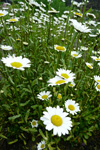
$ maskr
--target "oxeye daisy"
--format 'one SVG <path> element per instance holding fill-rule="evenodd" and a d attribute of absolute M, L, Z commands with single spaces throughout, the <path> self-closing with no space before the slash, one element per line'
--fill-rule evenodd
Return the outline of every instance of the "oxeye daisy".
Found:
<path fill-rule="evenodd" d="M 32 129 L 34 127 L 38 127 L 38 121 L 33 119 L 31 123 Z"/>
<path fill-rule="evenodd" d="M 82 55 L 78 53 L 80 52 L 75 51 L 71 51 L 71 56 L 76 57 L 74 58 L 78 58 L 82 56 Z"/>
<path fill-rule="evenodd" d="M 75 74 L 70 72 L 72 71 L 71 70 L 59 69 L 58 70 L 56 73 L 57 75 L 63 78 L 68 82 L 66 83 L 73 81 L 74 77 L 75 79 Z"/>
<path fill-rule="evenodd" d="M 55 51 L 56 49 L 59 53 L 59 51 L 65 52 L 66 50 L 66 48 L 64 46 L 54 45 Z"/>
<path fill-rule="evenodd" d="M 37 147 L 37 150 L 41 150 L 45 148 L 45 146 L 46 142 L 44 140 L 40 142 Z"/>
<path fill-rule="evenodd" d="M 88 48 L 83 46 L 79 47 L 82 49 L 80 50 L 87 51 L 88 49 Z"/>
<path fill-rule="evenodd" d="M 4 50 L 12 50 L 12 47 L 10 46 L 5 45 L 1 45 L 1 49 Z"/>
<path fill-rule="evenodd" d="M 80 111 L 79 106 L 79 104 L 78 103 L 74 103 L 76 102 L 71 99 L 70 99 L 66 101 L 65 100 L 65 105 L 67 112 L 69 112 L 74 115 L 75 114 L 79 111 Z"/>
<path fill-rule="evenodd" d="M 8 14 L 8 12 L 4 10 L 2 10 L 4 11 L 0 10 L 0 17 L 2 17 Z"/>
<path fill-rule="evenodd" d="M 69 133 L 69 130 L 71 130 L 72 124 L 71 118 L 69 117 L 65 117 L 69 114 L 65 112 L 63 112 L 63 108 L 60 108 L 58 105 L 57 108 L 53 107 L 47 107 L 46 110 L 48 111 L 44 111 L 43 114 L 44 114 L 43 117 L 39 118 L 43 121 L 44 125 L 46 125 L 46 129 L 49 131 L 53 129 L 53 135 L 57 135 L 58 133 L 58 136 L 64 135 Z"/>
<path fill-rule="evenodd" d="M 86 66 L 91 69 L 93 69 L 93 64 L 91 63 L 86 62 Z"/>
<path fill-rule="evenodd" d="M 64 84 L 69 82 L 68 81 L 58 76 L 56 76 L 48 81 L 49 85 L 53 86 L 58 85 Z"/>
<path fill-rule="evenodd" d="M 12 18 L 5 21 L 12 22 L 16 22 L 20 19 L 16 18 Z"/>
<path fill-rule="evenodd" d="M 100 76 L 94 76 L 94 80 L 98 83 L 100 84 Z"/>
<path fill-rule="evenodd" d="M 42 100 L 49 99 L 52 95 L 51 96 L 50 91 L 45 92 L 45 91 L 41 92 L 37 95 L 38 98 Z"/>
<path fill-rule="evenodd" d="M 97 91 L 100 91 L 100 83 L 98 84 L 99 83 L 95 83 L 95 87 Z"/>
<path fill-rule="evenodd" d="M 20 56 L 16 57 L 13 53 L 13 56 L 10 56 L 9 54 L 9 56 L 5 58 L 3 57 L 1 60 L 6 66 L 11 67 L 15 69 L 24 70 L 25 67 L 30 67 L 30 60 L 26 58 L 22 58 L 22 56 Z"/>
<path fill-rule="evenodd" d="M 74 81 L 73 83 L 72 81 L 71 84 L 70 82 L 68 86 L 70 87 L 74 87 L 75 85 Z"/>
<path fill-rule="evenodd" d="M 92 56 L 91 57 L 92 59 L 96 61 L 100 61 L 100 57 Z"/>

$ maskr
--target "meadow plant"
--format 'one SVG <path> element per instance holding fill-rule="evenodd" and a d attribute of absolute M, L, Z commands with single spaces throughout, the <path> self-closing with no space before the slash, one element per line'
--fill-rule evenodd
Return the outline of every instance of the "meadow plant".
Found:
<path fill-rule="evenodd" d="M 63 141 L 64 142 L 69 141 L 73 147 L 75 143 L 80 144 L 84 143 L 86 146 L 88 138 L 96 131 L 99 131 L 100 125 L 100 77 L 99 73 L 100 59 L 100 23 L 97 19 L 91 8 L 86 11 L 86 6 L 87 0 L 80 3 L 76 3 L 73 0 L 70 7 L 66 7 L 64 0 L 58 3 L 56 0 L 42 2 L 33 0 L 20 2 L 19 0 L 17 4 L 13 3 L 8 10 L 4 10 L 1 6 L 0 15 L 0 60 L 1 58 L 0 67 L 0 78 L 1 76 L 0 85 L 0 140 L 3 141 L 3 139 L 7 140 L 8 144 L 12 144 L 23 140 L 23 146 L 27 148 L 27 141 L 32 140 L 37 145 L 37 149 L 57 149 L 59 150 L 61 146 L 59 142 Z M 61 6 L 64 6 L 64 11 Z M 94 21 L 96 22 L 89 22 Z"/>

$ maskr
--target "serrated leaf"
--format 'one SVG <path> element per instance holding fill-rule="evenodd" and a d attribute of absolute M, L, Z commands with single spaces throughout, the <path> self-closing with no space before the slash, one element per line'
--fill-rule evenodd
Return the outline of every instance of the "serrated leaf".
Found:
<path fill-rule="evenodd" d="M 11 116 L 13 117 L 8 117 L 9 120 L 14 120 L 22 116 L 21 115 L 20 113 L 19 115 Z"/>

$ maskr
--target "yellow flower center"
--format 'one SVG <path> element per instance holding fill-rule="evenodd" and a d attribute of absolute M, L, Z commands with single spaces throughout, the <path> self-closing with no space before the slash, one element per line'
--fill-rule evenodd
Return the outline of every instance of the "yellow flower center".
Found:
<path fill-rule="evenodd" d="M 76 110 L 74 109 L 76 108 L 72 105 L 69 105 L 68 108 L 72 111 Z"/>
<path fill-rule="evenodd" d="M 44 148 L 46 146 L 43 144 L 42 143 L 41 148 Z"/>
<path fill-rule="evenodd" d="M 87 66 L 91 69 L 92 69 L 92 66 L 90 65 Z"/>
<path fill-rule="evenodd" d="M 56 49 L 60 51 L 65 51 L 65 47 L 61 46 L 56 46 Z"/>
<path fill-rule="evenodd" d="M 49 97 L 47 95 L 43 95 L 42 98 L 43 99 L 47 99 Z"/>
<path fill-rule="evenodd" d="M 12 61 L 11 66 L 18 68 L 19 68 L 23 65 L 19 62 L 13 62 Z"/>
<path fill-rule="evenodd" d="M 14 21 L 13 22 L 18 21 L 15 19 L 9 19 L 9 23 L 10 22 Z"/>
<path fill-rule="evenodd" d="M 68 85 L 71 87 L 73 87 L 73 84 L 71 83 Z"/>
<path fill-rule="evenodd" d="M 75 13 L 75 15 L 77 15 L 81 17 L 82 17 L 82 14 L 78 13 Z"/>
<path fill-rule="evenodd" d="M 55 83 L 57 84 L 61 84 L 66 82 L 63 80 L 59 80 Z"/>
<path fill-rule="evenodd" d="M 62 73 L 61 76 L 67 79 L 70 77 L 65 73 Z"/>
<path fill-rule="evenodd" d="M 100 61 L 100 58 L 96 58 L 97 61 Z"/>
<path fill-rule="evenodd" d="M 51 118 L 51 121 L 53 125 L 57 126 L 61 126 L 63 122 L 61 117 L 57 115 L 53 115 Z"/>
<path fill-rule="evenodd" d="M 60 99 L 62 98 L 61 94 L 58 94 L 57 98 Z"/>
<path fill-rule="evenodd" d="M 73 54 L 74 58 L 75 57 L 79 56 L 77 54 Z"/>
<path fill-rule="evenodd" d="M 97 82 L 100 82 L 100 80 L 97 80 Z"/>
<path fill-rule="evenodd" d="M 100 85 L 97 85 L 97 87 L 100 91 Z"/>
<path fill-rule="evenodd" d="M 0 12 L 0 16 L 3 16 L 5 14 L 1 13 Z"/>
<path fill-rule="evenodd" d="M 36 124 L 35 120 L 34 122 L 33 120 L 32 125 L 35 126 Z"/>

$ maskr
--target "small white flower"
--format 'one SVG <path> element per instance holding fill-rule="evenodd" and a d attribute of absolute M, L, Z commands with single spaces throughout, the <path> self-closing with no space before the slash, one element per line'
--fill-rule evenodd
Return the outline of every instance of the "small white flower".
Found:
<path fill-rule="evenodd" d="M 10 46 L 5 45 L 1 45 L 1 49 L 4 50 L 12 50 L 12 47 Z"/>
<path fill-rule="evenodd" d="M 87 51 L 89 49 L 87 47 L 81 46 L 81 50 Z"/>
<path fill-rule="evenodd" d="M 8 14 L 8 12 L 4 10 L 2 10 L 4 11 L 0 10 L 0 17 L 2 17 Z"/>
<path fill-rule="evenodd" d="M 37 150 L 41 150 L 45 148 L 45 146 L 46 142 L 44 140 L 40 142 L 37 147 Z"/>
<path fill-rule="evenodd" d="M 100 91 L 100 83 L 98 84 L 99 83 L 95 83 L 95 87 L 97 91 Z"/>
<path fill-rule="evenodd" d="M 51 96 L 50 91 L 45 92 L 45 91 L 41 92 L 37 95 L 38 98 L 42 100 L 49 99 L 52 95 Z"/>
<path fill-rule="evenodd" d="M 100 84 L 100 76 L 94 76 L 94 80 L 98 83 Z"/>
<path fill-rule="evenodd" d="M 92 59 L 96 61 L 100 61 L 100 57 L 92 56 L 91 57 Z"/>
<path fill-rule="evenodd" d="M 69 114 L 65 112 L 63 112 L 63 108 L 60 108 L 58 105 L 57 108 L 53 107 L 47 107 L 46 110 L 48 111 L 44 111 L 43 114 L 44 114 L 43 117 L 39 118 L 43 121 L 44 125 L 46 125 L 46 129 L 49 131 L 53 129 L 53 135 L 57 135 L 58 133 L 58 136 L 64 135 L 69 133 L 69 130 L 71 130 L 72 124 L 71 118 L 69 117 L 65 117 Z"/>
<path fill-rule="evenodd" d="M 13 56 L 8 55 L 8 57 L 4 58 L 4 56 L 1 60 L 7 67 L 11 67 L 15 69 L 22 70 L 24 70 L 25 67 L 30 67 L 30 60 L 26 58 L 22 58 L 22 56 L 20 56 L 16 57 L 14 53 Z"/>
<path fill-rule="evenodd" d="M 69 82 L 68 81 L 58 76 L 56 76 L 48 81 L 49 85 L 53 86 L 58 85 L 64 84 Z"/>
<path fill-rule="evenodd" d="M 20 19 L 18 18 L 10 18 L 12 19 L 8 19 L 5 21 L 12 22 L 16 22 Z"/>
<path fill-rule="evenodd" d="M 68 70 L 62 69 L 61 68 L 57 70 L 59 71 L 56 72 L 57 75 L 63 78 L 68 82 L 66 83 L 71 82 L 72 82 L 75 77 L 75 74 L 70 72 L 72 71 L 70 70 Z"/>
<path fill-rule="evenodd" d="M 79 111 L 80 111 L 78 104 L 79 105 L 78 103 L 74 103 L 76 102 L 71 99 L 67 99 L 69 100 L 65 101 L 65 105 L 67 112 L 69 112 L 74 115 L 75 114 Z"/>
<path fill-rule="evenodd" d="M 38 127 L 38 121 L 33 119 L 31 123 L 32 129 L 34 127 Z"/>
<path fill-rule="evenodd" d="M 74 58 L 79 58 L 83 55 L 79 54 L 79 52 L 75 51 L 71 51 L 71 56 L 76 57 Z"/>
<path fill-rule="evenodd" d="M 91 69 L 93 69 L 93 64 L 91 63 L 86 62 L 86 66 Z"/>
<path fill-rule="evenodd" d="M 76 83 L 72 82 L 67 86 L 72 87 L 76 86 L 75 85 L 75 84 Z"/>

